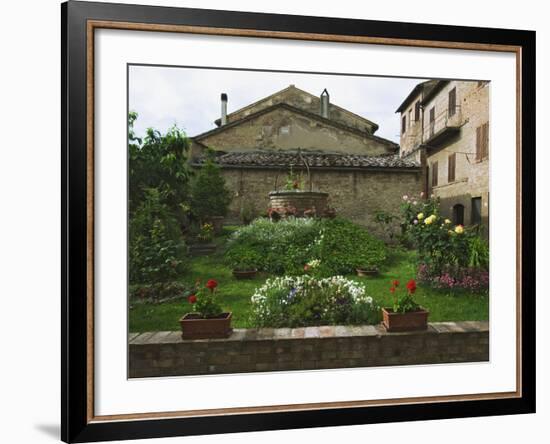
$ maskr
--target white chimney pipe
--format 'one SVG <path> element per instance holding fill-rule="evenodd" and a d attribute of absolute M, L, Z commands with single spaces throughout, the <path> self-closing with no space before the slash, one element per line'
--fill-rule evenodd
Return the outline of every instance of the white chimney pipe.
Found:
<path fill-rule="evenodd" d="M 227 104 L 228 98 L 226 93 L 222 93 L 221 96 L 221 126 L 225 125 L 227 122 Z"/>

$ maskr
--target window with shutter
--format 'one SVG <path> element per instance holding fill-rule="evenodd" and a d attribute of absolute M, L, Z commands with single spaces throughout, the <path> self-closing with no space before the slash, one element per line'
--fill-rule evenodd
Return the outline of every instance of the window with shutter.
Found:
<path fill-rule="evenodd" d="M 448 182 L 453 182 L 455 181 L 456 161 L 456 153 L 454 153 L 448 156 Z"/>
<path fill-rule="evenodd" d="M 488 122 L 476 128 L 476 160 L 480 161 L 488 158 L 489 154 L 489 124 Z"/>
<path fill-rule="evenodd" d="M 432 107 L 430 110 L 429 116 L 430 132 L 430 136 L 431 138 L 434 134 L 435 130 L 435 107 Z"/>
<path fill-rule="evenodd" d="M 434 187 L 438 185 L 438 163 L 437 161 L 432 163 L 432 187 Z"/>
<path fill-rule="evenodd" d="M 453 224 L 458 225 L 464 225 L 464 206 L 461 204 L 456 204 L 452 207 L 453 219 Z"/>
<path fill-rule="evenodd" d="M 453 116 L 455 114 L 456 110 L 456 87 L 449 91 L 448 102 L 448 113 L 449 117 Z"/>
<path fill-rule="evenodd" d="M 417 123 L 420 119 L 420 101 L 417 101 L 415 104 L 415 109 L 414 118 Z"/>
<path fill-rule="evenodd" d="M 477 127 L 476 130 L 476 161 L 477 161 L 481 160 L 482 156 L 482 127 Z"/>
<path fill-rule="evenodd" d="M 482 158 L 484 159 L 488 158 L 489 154 L 489 123 L 487 122 L 482 126 L 483 130 L 482 131 L 483 145 Z"/>

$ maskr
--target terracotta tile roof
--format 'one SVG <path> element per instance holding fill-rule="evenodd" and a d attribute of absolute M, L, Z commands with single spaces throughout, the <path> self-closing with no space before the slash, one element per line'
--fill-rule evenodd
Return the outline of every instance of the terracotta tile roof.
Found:
<path fill-rule="evenodd" d="M 417 169 L 421 166 L 413 160 L 400 158 L 398 155 L 387 155 L 375 156 L 301 151 L 301 154 L 311 168 L 328 168 L 332 169 L 361 168 L 369 169 L 370 168 L 409 169 Z M 223 167 L 250 167 L 254 168 L 269 167 L 284 167 L 295 166 L 299 167 L 304 164 L 297 151 L 243 151 L 241 152 L 218 152 L 216 156 L 217 163 Z M 192 163 L 197 166 L 204 162 L 205 157 L 200 157 L 195 159 Z"/>

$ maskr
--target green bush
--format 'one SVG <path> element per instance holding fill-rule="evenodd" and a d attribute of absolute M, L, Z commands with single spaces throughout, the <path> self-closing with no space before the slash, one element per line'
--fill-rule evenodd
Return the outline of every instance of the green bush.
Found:
<path fill-rule="evenodd" d="M 344 219 L 332 219 L 296 218 L 290 217 L 277 222 L 266 219 L 257 219 L 249 225 L 241 228 L 234 233 L 229 242 L 225 257 L 232 267 L 242 261 L 249 263 L 255 261 L 255 268 L 272 273 L 279 274 L 297 275 L 303 273 L 305 265 L 313 260 L 320 260 L 316 275 L 329 275 L 353 273 L 357 267 L 380 267 L 386 259 L 386 249 L 383 242 L 370 235 L 367 230 Z"/>
<path fill-rule="evenodd" d="M 489 269 L 489 245 L 487 241 L 478 235 L 469 238 L 469 266 L 472 267 L 487 270 Z"/>
<path fill-rule="evenodd" d="M 129 228 L 129 279 L 131 284 L 143 283 L 150 284 L 166 284 L 173 280 L 186 270 L 187 260 L 187 248 L 181 236 L 178 224 L 164 200 L 162 194 L 157 188 L 146 189 L 143 201 L 137 208 L 130 219 Z"/>
<path fill-rule="evenodd" d="M 237 266 L 245 260 L 250 266 L 252 261 L 257 261 L 254 268 L 276 274 L 298 274 L 302 272 L 304 264 L 311 259 L 313 253 L 315 239 L 319 236 L 320 226 L 319 221 L 312 219 L 294 218 L 290 217 L 279 222 L 273 222 L 268 219 L 260 218 L 253 221 L 250 225 L 242 227 L 231 236 L 226 253 L 226 257 L 230 266 Z"/>
<path fill-rule="evenodd" d="M 231 195 L 225 184 L 225 180 L 221 174 L 219 166 L 209 159 L 203 165 L 192 182 L 191 191 L 191 212 L 203 223 L 207 221 L 214 216 L 226 216 L 228 208 L 231 201 Z"/>
<path fill-rule="evenodd" d="M 285 276 L 267 280 L 263 286 L 257 289 L 251 299 L 252 305 L 251 324 L 257 327 L 291 327 L 319 325 L 373 324 L 379 322 L 379 308 L 371 297 L 367 296 L 364 285 L 347 279 L 341 276 L 319 279 L 307 275 L 294 277 Z"/>
<path fill-rule="evenodd" d="M 387 252 L 384 243 L 370 234 L 366 229 L 342 218 L 323 220 L 321 232 L 316 245 L 317 257 L 321 262 L 321 268 L 326 270 L 326 274 L 343 274 L 354 273 L 357 268 L 378 268 L 385 262 Z"/>

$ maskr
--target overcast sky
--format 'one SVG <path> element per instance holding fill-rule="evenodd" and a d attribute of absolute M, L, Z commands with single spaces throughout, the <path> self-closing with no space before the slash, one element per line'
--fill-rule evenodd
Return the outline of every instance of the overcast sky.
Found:
<path fill-rule="evenodd" d="M 399 116 L 394 112 L 413 87 L 423 79 L 408 79 L 286 73 L 259 72 L 171 67 L 131 66 L 129 77 L 129 109 L 139 114 L 135 128 L 137 135 L 143 136 L 147 127 L 152 127 L 163 132 L 175 123 L 186 132 L 188 136 L 194 136 L 215 127 L 214 121 L 220 117 L 220 95 L 223 91 L 228 94 L 228 114 L 284 88 L 291 84 L 314 95 L 320 95 L 325 87 L 329 92 L 331 102 L 351 111 L 380 125 L 376 134 L 399 143 Z"/>

